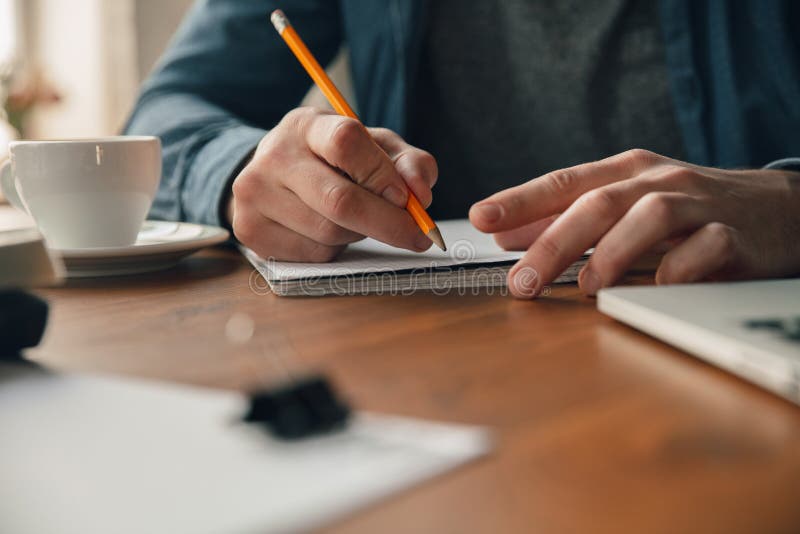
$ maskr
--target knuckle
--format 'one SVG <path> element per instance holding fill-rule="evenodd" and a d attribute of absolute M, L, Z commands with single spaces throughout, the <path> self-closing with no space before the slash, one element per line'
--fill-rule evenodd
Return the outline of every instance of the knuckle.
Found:
<path fill-rule="evenodd" d="M 570 169 L 562 169 L 560 170 L 551 172 L 545 176 L 551 194 L 558 195 L 562 195 L 574 189 L 577 184 L 578 178 L 574 170 Z"/>
<path fill-rule="evenodd" d="M 677 165 L 671 165 L 666 169 L 662 178 L 665 182 L 674 188 L 678 189 L 682 189 L 695 184 L 697 177 L 696 173 L 692 169 Z"/>
<path fill-rule="evenodd" d="M 345 117 L 338 121 L 333 130 L 330 136 L 329 142 L 330 146 L 337 158 L 343 159 L 347 159 L 350 154 L 352 154 L 352 149 L 363 134 L 362 127 L 357 120 Z"/>
<path fill-rule="evenodd" d="M 436 166 L 436 160 L 430 153 L 424 150 L 413 147 L 410 147 L 399 153 L 394 159 L 395 163 L 402 158 L 406 158 L 409 162 L 411 164 L 417 167 L 429 169 Z"/>
<path fill-rule="evenodd" d="M 430 153 L 423 150 L 418 150 L 419 167 L 423 170 L 423 176 L 428 184 L 431 187 L 435 184 L 438 178 L 438 164 L 434 156 Z"/>
<path fill-rule="evenodd" d="M 249 202 L 255 199 L 258 194 L 259 186 L 258 180 L 253 175 L 246 171 L 243 171 L 234 181 L 231 188 L 232 194 L 237 201 Z"/>
<path fill-rule="evenodd" d="M 274 128 L 261 138 L 257 146 L 256 150 L 256 154 L 263 154 L 266 152 L 270 151 L 275 143 L 276 138 L 279 137 L 280 131 L 280 127 Z"/>
<path fill-rule="evenodd" d="M 276 164 L 283 165 L 289 154 L 292 141 L 295 137 L 293 133 L 288 130 L 277 127 L 266 134 L 259 142 L 250 165 L 262 166 L 266 164 Z"/>
<path fill-rule="evenodd" d="M 489 199 L 502 206 L 504 215 L 518 218 L 526 216 L 531 207 L 531 200 L 525 189 L 526 184 L 513 187 L 490 196 Z"/>
<path fill-rule="evenodd" d="M 381 127 L 372 127 L 368 129 L 370 133 L 373 138 L 380 142 L 397 138 L 400 138 L 396 133 L 391 130 L 387 128 Z"/>
<path fill-rule="evenodd" d="M 675 203 L 670 196 L 664 194 L 659 192 L 649 192 L 642 197 L 639 202 L 639 209 L 652 218 L 668 224 L 674 220 L 676 211 Z"/>
<path fill-rule="evenodd" d="M 578 200 L 579 205 L 581 205 L 587 210 L 594 214 L 595 217 L 606 218 L 612 216 L 617 212 L 619 203 L 616 195 L 606 188 L 597 188 L 583 194 Z"/>
<path fill-rule="evenodd" d="M 658 157 L 658 155 L 651 151 L 640 148 L 634 148 L 626 151 L 621 154 L 621 158 L 635 165 L 641 165 L 654 162 Z"/>
<path fill-rule="evenodd" d="M 415 149 L 405 151 L 396 156 L 393 162 L 397 168 L 402 169 L 405 173 L 407 181 L 417 180 L 429 188 L 433 187 L 437 180 L 438 176 L 438 167 L 434 157 L 427 152 Z"/>
<path fill-rule="evenodd" d="M 367 169 L 363 179 L 359 181 L 362 186 L 371 191 L 376 192 L 380 192 L 392 183 L 396 183 L 386 171 L 387 170 L 380 158 L 374 158 L 377 160 Z"/>
<path fill-rule="evenodd" d="M 303 129 L 317 113 L 315 109 L 310 107 L 299 107 L 291 110 L 285 115 L 279 126 L 291 129 Z"/>
<path fill-rule="evenodd" d="M 325 213 L 335 218 L 340 218 L 353 212 L 355 208 L 354 197 L 353 193 L 348 183 L 335 183 L 326 187 L 322 193 L 322 205 Z"/>

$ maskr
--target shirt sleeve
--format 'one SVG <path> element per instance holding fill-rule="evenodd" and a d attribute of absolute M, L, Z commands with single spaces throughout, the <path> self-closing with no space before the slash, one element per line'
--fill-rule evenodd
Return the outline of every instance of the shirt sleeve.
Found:
<path fill-rule="evenodd" d="M 278 2 L 263 0 L 199 0 L 189 12 L 164 55 L 146 82 L 124 129 L 124 133 L 154 135 L 161 138 L 163 149 L 162 179 L 150 213 L 153 218 L 221 225 L 221 207 L 232 177 L 265 134 L 291 109 L 298 106 L 312 82 L 269 22 L 269 13 L 278 7 Z M 341 46 L 341 26 L 338 2 L 331 0 L 282 0 L 281 7 L 323 65 L 328 64 Z"/>
<path fill-rule="evenodd" d="M 772 169 L 787 170 L 800 171 L 800 157 L 790 157 L 781 159 L 771 162 L 764 167 L 764 169 Z"/>

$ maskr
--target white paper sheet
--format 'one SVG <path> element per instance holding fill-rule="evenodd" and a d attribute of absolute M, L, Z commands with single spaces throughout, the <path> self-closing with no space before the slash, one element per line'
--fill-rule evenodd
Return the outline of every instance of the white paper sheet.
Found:
<path fill-rule="evenodd" d="M 448 247 L 446 253 L 433 245 L 428 251 L 420 253 L 397 248 L 372 239 L 368 239 L 352 244 L 333 262 L 327 264 L 286 262 L 267 262 L 271 280 L 287 280 L 311 277 L 326 277 L 365 273 L 400 271 L 415 269 L 427 269 L 463 265 L 505 262 L 519 259 L 524 253 L 517 251 L 505 251 L 496 244 L 491 235 L 481 233 L 470 224 L 467 219 L 438 222 L 438 226 Z"/>
<path fill-rule="evenodd" d="M 0 532 L 48 534 L 137 533 L 184 533 L 295 532 L 318 527 L 368 504 L 485 454 L 491 446 L 486 430 L 476 427 L 433 423 L 401 418 L 360 414 L 345 432 L 294 443 L 275 441 L 259 428 L 238 422 L 246 406 L 241 395 L 184 387 L 92 377 L 46 375 L 37 371 L 19 371 L 0 365 Z"/>

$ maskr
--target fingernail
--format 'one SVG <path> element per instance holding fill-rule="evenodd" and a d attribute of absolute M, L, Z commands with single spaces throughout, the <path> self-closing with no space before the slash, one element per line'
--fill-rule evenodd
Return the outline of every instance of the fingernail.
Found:
<path fill-rule="evenodd" d="M 500 206 L 494 203 L 487 203 L 483 204 L 477 204 L 474 209 L 476 210 L 478 217 L 488 224 L 492 224 L 498 221 L 502 216 L 502 210 Z"/>
<path fill-rule="evenodd" d="M 432 242 L 428 237 L 423 234 L 419 234 L 415 240 L 415 244 L 416 248 L 420 249 L 423 251 L 429 249 L 432 244 Z"/>
<path fill-rule="evenodd" d="M 579 285 L 587 295 L 594 296 L 598 290 L 602 288 L 602 283 L 599 277 L 592 269 L 585 267 L 581 272 L 579 276 Z"/>
<path fill-rule="evenodd" d="M 405 191 L 401 190 L 398 186 L 391 185 L 384 189 L 383 196 L 385 199 L 399 207 L 405 207 L 407 200 L 407 196 Z"/>
<path fill-rule="evenodd" d="M 539 275 L 537 270 L 532 267 L 527 266 L 523 267 L 515 267 L 510 271 L 511 289 L 515 296 L 523 298 L 531 298 L 535 296 L 539 281 Z"/>

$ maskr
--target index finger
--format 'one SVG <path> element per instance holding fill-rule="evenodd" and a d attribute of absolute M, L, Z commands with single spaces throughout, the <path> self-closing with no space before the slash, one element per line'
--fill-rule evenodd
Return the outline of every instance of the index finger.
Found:
<path fill-rule="evenodd" d="M 405 140 L 393 131 L 383 128 L 368 128 L 369 133 L 378 144 L 389 156 L 398 172 L 423 206 L 427 208 L 432 202 L 432 189 L 438 178 L 438 166 L 434 157 L 426 151 L 408 144 Z"/>
<path fill-rule="evenodd" d="M 312 209 L 326 218 L 340 226 L 394 246 L 416 251 L 428 250 L 432 243 L 421 231 L 406 210 L 395 206 L 340 175 L 320 162 L 316 171 L 309 172 L 305 178 L 300 180 L 287 180 L 283 183 Z"/>
<path fill-rule="evenodd" d="M 583 194 L 600 186 L 627 179 L 637 174 L 646 167 L 667 159 L 648 151 L 635 149 L 595 162 L 587 163 L 549 173 L 541 177 L 497 193 L 471 207 L 469 217 L 474 226 L 483 232 L 492 233 L 510 230 L 564 211 Z"/>
<path fill-rule="evenodd" d="M 365 128 L 358 120 L 336 115 L 320 114 L 310 123 L 306 137 L 309 148 L 319 157 L 325 160 L 328 164 L 345 172 L 356 184 L 400 207 L 405 207 L 408 199 L 408 189 L 402 177 L 385 151 L 381 149 Z"/>

